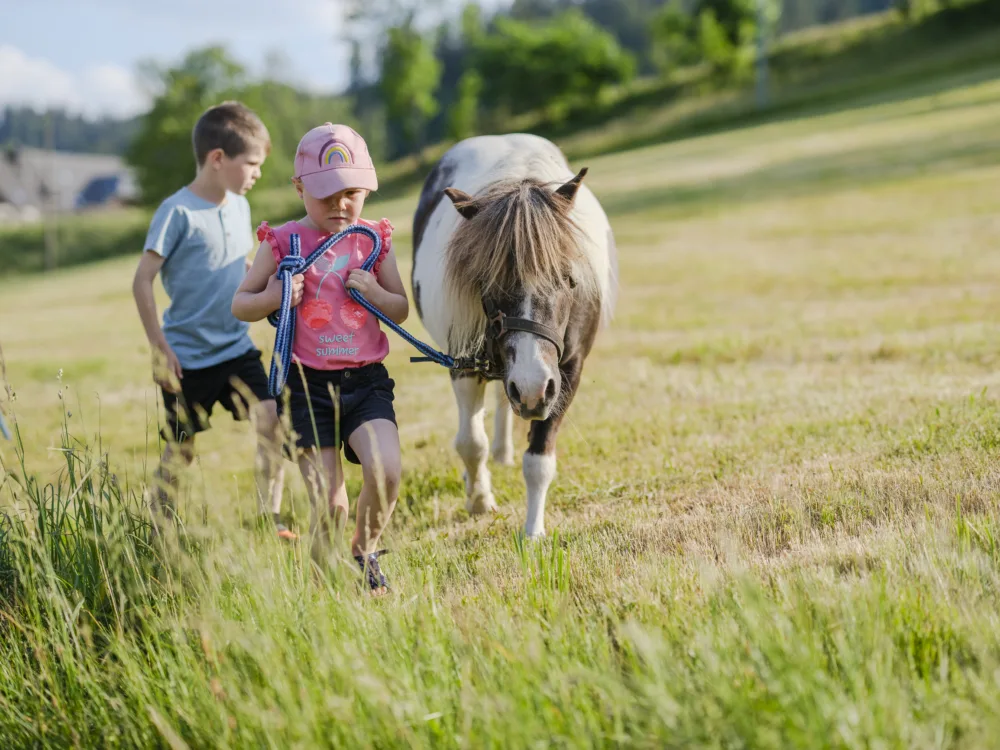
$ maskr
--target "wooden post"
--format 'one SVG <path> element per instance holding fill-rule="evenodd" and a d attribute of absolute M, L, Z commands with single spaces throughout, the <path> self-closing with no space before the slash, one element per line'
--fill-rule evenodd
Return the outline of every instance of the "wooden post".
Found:
<path fill-rule="evenodd" d="M 58 177 L 55 172 L 58 163 L 58 159 L 51 159 L 51 167 L 41 170 L 43 192 L 42 199 L 42 215 L 45 241 L 44 258 L 44 267 L 46 271 L 51 271 L 56 268 L 58 260 L 57 191 Z M 54 151 L 54 125 L 51 111 L 46 113 L 45 142 L 46 149 L 51 155 Z"/>
<path fill-rule="evenodd" d="M 757 19 L 756 82 L 756 99 L 758 109 L 763 109 L 767 106 L 769 98 L 768 85 L 768 65 L 766 43 L 766 21 L 765 4 L 769 0 L 756 0 Z"/>

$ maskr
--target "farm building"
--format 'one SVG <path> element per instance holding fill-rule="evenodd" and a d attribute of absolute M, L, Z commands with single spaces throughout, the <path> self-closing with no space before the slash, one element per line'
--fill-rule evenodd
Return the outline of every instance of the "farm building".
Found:
<path fill-rule="evenodd" d="M 107 155 L 85 154 L 29 148 L 8 148 L 0 153 L 0 225 L 38 220 L 45 211 L 64 213 L 87 208 L 116 205 L 130 201 L 138 195 L 131 172 L 120 157 Z"/>

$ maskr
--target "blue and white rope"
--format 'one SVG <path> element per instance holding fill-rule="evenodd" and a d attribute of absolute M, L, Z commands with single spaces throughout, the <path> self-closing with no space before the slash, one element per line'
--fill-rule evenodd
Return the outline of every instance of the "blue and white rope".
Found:
<path fill-rule="evenodd" d="M 292 277 L 305 272 L 326 253 L 329 248 L 350 234 L 363 234 L 373 241 L 373 251 L 360 267 L 370 273 L 382 250 L 382 239 L 378 232 L 364 225 L 354 224 L 328 238 L 307 257 L 302 258 L 299 234 L 292 234 L 290 240 L 290 253 L 278 263 L 278 276 L 282 283 L 282 296 L 280 309 L 268 316 L 268 320 L 277 330 L 269 377 L 269 394 L 277 399 L 284 387 L 290 367 L 296 322 L 296 310 L 291 307 Z M 349 294 L 354 300 L 418 350 L 429 360 L 448 368 L 455 368 L 456 362 L 452 357 L 436 350 L 414 337 L 393 321 L 370 302 L 356 289 L 349 289 Z"/>

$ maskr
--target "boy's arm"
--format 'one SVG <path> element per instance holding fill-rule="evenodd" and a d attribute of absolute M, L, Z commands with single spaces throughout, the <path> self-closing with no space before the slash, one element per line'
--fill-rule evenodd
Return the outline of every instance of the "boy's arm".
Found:
<path fill-rule="evenodd" d="M 277 265 L 268 241 L 264 240 L 259 247 L 254 262 L 235 295 L 231 307 L 232 314 L 241 321 L 252 322 L 261 320 L 280 307 L 282 292 L 282 285 L 277 275 Z M 293 287 L 291 305 L 296 306 L 301 302 L 304 285 L 304 275 L 292 276 Z"/>
<path fill-rule="evenodd" d="M 407 319 L 409 312 L 409 304 L 394 253 L 390 250 L 382 260 L 377 279 L 372 273 L 356 269 L 349 274 L 346 286 L 358 290 L 371 302 L 397 324 L 402 324 Z"/>
<path fill-rule="evenodd" d="M 155 382 L 169 392 L 177 394 L 180 390 L 180 381 L 183 376 L 179 361 L 166 340 L 160 325 L 153 289 L 153 282 L 165 259 L 156 252 L 146 251 L 142 255 L 133 280 L 132 288 L 139 315 L 152 350 Z"/>

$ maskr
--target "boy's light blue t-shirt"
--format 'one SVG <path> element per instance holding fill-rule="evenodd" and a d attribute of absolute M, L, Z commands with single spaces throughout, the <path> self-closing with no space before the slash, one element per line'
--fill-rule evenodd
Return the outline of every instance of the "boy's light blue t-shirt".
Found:
<path fill-rule="evenodd" d="M 249 336 L 249 324 L 238 320 L 231 313 L 232 300 L 246 273 L 246 258 L 254 246 L 249 205 L 245 197 L 230 193 L 222 205 L 217 205 L 199 197 L 186 187 L 166 199 L 153 216 L 144 248 L 165 258 L 160 274 L 171 303 L 163 313 L 163 329 L 166 340 L 177 356 L 183 369 L 198 369 L 212 366 L 245 354 L 255 348 Z"/>

